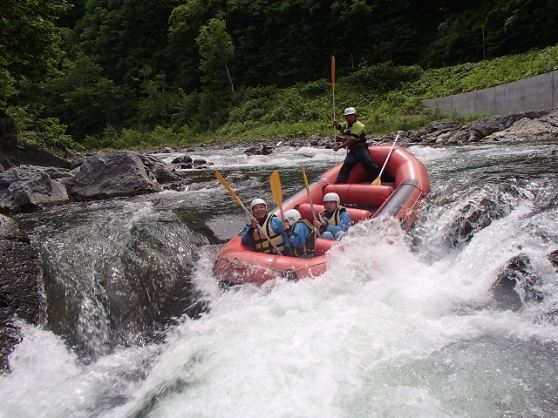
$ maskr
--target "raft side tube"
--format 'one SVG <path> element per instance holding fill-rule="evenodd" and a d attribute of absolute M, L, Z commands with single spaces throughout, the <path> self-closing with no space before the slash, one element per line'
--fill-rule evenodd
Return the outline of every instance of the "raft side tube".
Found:
<path fill-rule="evenodd" d="M 350 215 L 352 223 L 356 223 L 369 218 L 373 215 L 369 210 L 354 208 L 346 208 Z M 313 218 L 311 209 L 311 205 L 308 203 L 304 203 L 300 205 L 299 204 L 298 209 L 302 217 L 312 222 Z M 320 205 L 314 204 L 314 211 L 317 215 L 324 210 L 324 206 Z"/>
<path fill-rule="evenodd" d="M 340 197 L 342 204 L 354 204 L 358 206 L 369 206 L 378 207 L 382 205 L 385 201 L 393 192 L 394 188 L 390 186 L 384 185 L 358 184 L 330 184 L 323 189 L 325 193 L 333 192 L 337 193 Z"/>

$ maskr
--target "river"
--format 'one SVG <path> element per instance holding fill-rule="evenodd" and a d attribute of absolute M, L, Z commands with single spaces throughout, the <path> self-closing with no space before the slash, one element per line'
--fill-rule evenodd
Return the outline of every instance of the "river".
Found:
<path fill-rule="evenodd" d="M 22 324 L 24 338 L 10 357 L 11 373 L 0 375 L 0 417 L 537 417 L 558 416 L 558 274 L 547 256 L 558 248 L 558 144 L 524 143 L 447 147 L 408 147 L 428 168 L 432 189 L 410 234 L 372 222 L 361 223 L 330 252 L 325 276 L 311 280 L 222 289 L 211 274 L 212 259 L 222 244 L 239 231 L 247 218 L 212 177 L 214 169 L 233 176 L 233 185 L 244 200 L 260 197 L 272 202 L 267 180 L 274 169 L 280 169 L 286 198 L 302 187 L 299 163 L 303 162 L 311 179 L 343 159 L 342 153 L 323 149 L 278 147 L 270 156 L 245 156 L 242 149 L 200 150 L 191 155 L 214 163 L 208 170 L 191 170 L 192 183 L 186 190 L 90 203 L 76 203 L 16 217 L 42 255 L 48 321 L 42 328 Z M 528 288 L 517 285 L 507 295 L 491 287 L 516 255 L 527 261 L 522 274 L 532 282 Z"/>

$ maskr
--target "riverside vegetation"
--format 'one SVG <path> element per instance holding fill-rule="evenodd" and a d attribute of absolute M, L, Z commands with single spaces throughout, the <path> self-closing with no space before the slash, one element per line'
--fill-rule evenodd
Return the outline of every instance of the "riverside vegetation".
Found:
<path fill-rule="evenodd" d="M 302 83 L 283 89 L 269 86 L 246 89 L 238 92 L 226 122 L 207 132 L 201 133 L 187 127 L 157 126 L 149 131 L 142 131 L 136 128 L 108 128 L 99 136 L 88 136 L 81 144 L 73 141 L 64 131 L 64 127 L 52 119 L 41 120 L 39 132 L 32 116 L 24 112 L 15 114 L 21 141 L 38 143 L 56 152 L 62 147 L 77 148 L 103 148 L 126 149 L 165 146 L 186 146 L 210 140 L 228 141 L 232 140 L 286 137 L 302 137 L 314 134 L 326 136 L 331 133 L 330 122 L 332 111 L 331 88 L 327 79 L 312 82 Z M 401 129 L 406 130 L 417 129 L 443 116 L 423 107 L 419 101 L 426 98 L 445 96 L 494 86 L 522 79 L 558 69 L 558 46 L 522 54 L 434 69 L 425 70 L 418 66 L 396 66 L 392 64 L 381 64 L 364 67 L 338 80 L 336 90 L 336 102 L 340 109 L 345 106 L 357 105 L 361 116 L 370 133 L 381 134 Z M 479 115 L 466 118 L 450 115 L 457 120 L 475 120 Z"/>
<path fill-rule="evenodd" d="M 2 12 L 7 23 L 5 36 L 0 36 L 0 106 L 16 123 L 20 143 L 37 144 L 59 154 L 67 149 L 148 148 L 163 146 L 185 146 L 210 141 L 329 135 L 332 112 L 329 54 L 337 56 L 337 113 L 347 105 L 356 106 L 372 135 L 402 129 L 416 129 L 441 116 L 427 110 L 419 103 L 423 99 L 470 91 L 537 75 L 558 68 L 558 30 L 554 23 L 558 13 L 551 0 L 515 1 L 482 1 L 466 6 L 449 5 L 443 1 L 352 2 L 348 1 L 319 2 L 290 0 L 280 3 L 265 1 L 255 3 L 236 0 L 210 2 L 184 1 L 109 2 L 105 0 L 47 0 L 38 5 L 28 1 L 7 0 Z M 359 27 L 358 31 L 346 31 L 351 24 Z"/>

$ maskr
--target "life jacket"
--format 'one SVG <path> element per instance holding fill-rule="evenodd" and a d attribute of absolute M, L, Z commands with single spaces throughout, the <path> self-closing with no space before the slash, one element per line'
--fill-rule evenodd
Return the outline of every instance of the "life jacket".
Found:
<path fill-rule="evenodd" d="M 344 135 L 351 136 L 355 138 L 355 143 L 350 146 L 349 149 L 353 146 L 359 144 L 366 144 L 365 125 L 361 122 L 357 120 L 350 126 L 345 122 L 341 124 L 341 131 Z"/>
<path fill-rule="evenodd" d="M 346 212 L 346 208 L 342 206 L 337 206 L 337 207 L 329 219 L 327 219 L 323 217 L 327 212 L 326 210 L 322 211 L 319 215 L 320 221 L 326 222 L 328 225 L 332 226 L 336 226 L 340 224 L 340 217 L 341 213 Z"/>
<path fill-rule="evenodd" d="M 290 248 L 293 253 L 292 255 L 298 257 L 302 256 L 307 255 L 314 252 L 315 248 L 316 238 L 316 233 L 314 227 L 310 222 L 305 219 L 301 218 L 293 224 L 291 228 L 292 228 L 293 232 L 295 227 L 298 223 L 303 223 L 308 227 L 310 232 L 307 237 L 305 243 L 304 247 L 302 249 L 298 248 Z"/>
<path fill-rule="evenodd" d="M 271 227 L 271 220 L 275 215 L 268 213 L 265 218 L 263 223 L 260 228 L 263 229 L 269 239 L 265 238 L 260 235 L 259 230 L 260 229 L 256 230 L 257 235 L 259 238 L 254 241 L 256 251 L 258 252 L 274 254 L 274 249 L 270 245 L 270 240 L 282 253 L 284 250 L 284 246 L 283 237 L 279 234 L 275 233 Z"/>

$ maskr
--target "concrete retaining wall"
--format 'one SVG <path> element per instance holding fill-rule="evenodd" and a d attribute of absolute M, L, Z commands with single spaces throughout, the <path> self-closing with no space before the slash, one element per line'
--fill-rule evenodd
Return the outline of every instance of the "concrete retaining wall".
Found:
<path fill-rule="evenodd" d="M 439 98 L 423 100 L 422 103 L 426 106 L 433 109 L 437 108 L 443 113 L 447 114 L 456 113 L 460 115 L 481 114 L 505 114 L 525 111 L 546 109 L 558 106 L 558 70 L 530 78 L 486 89 Z"/>

